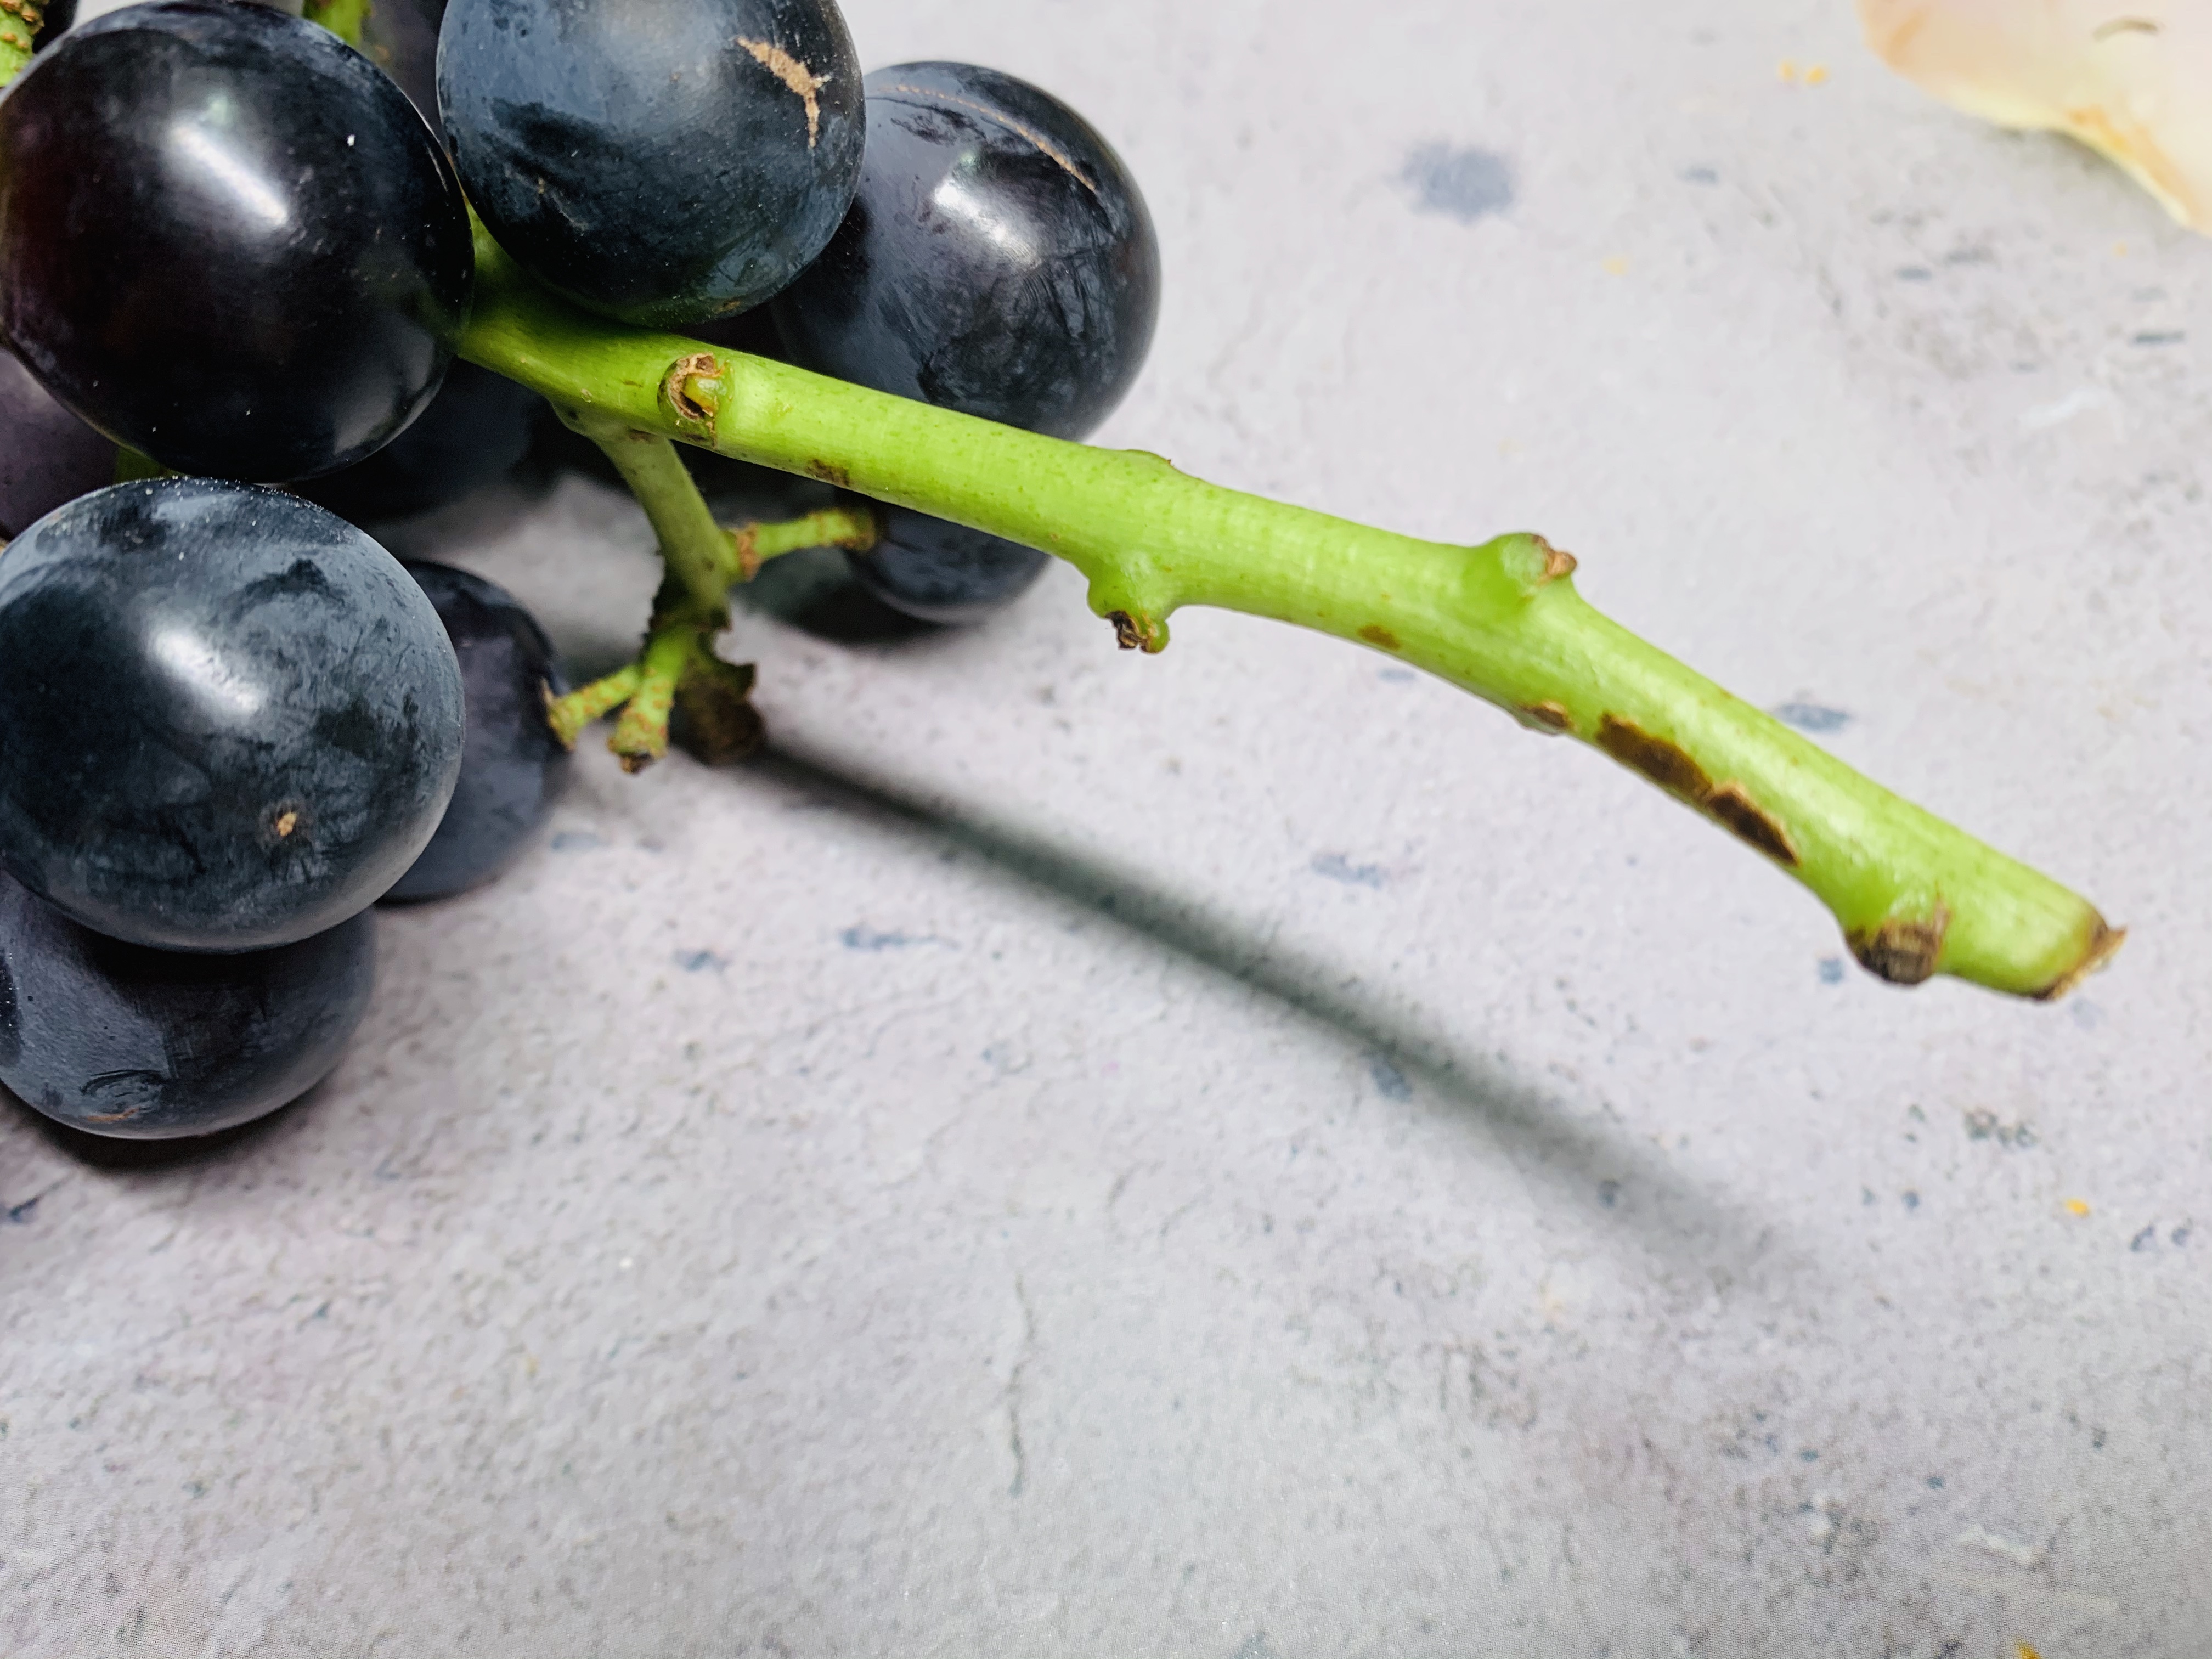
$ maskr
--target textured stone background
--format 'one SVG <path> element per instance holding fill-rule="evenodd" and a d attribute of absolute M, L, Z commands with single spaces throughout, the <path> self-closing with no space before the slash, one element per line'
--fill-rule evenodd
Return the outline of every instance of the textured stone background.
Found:
<path fill-rule="evenodd" d="M 380 1003 L 336 1079 L 255 1134 L 164 1166 L 102 1168 L 0 1108 L 0 1651 L 59 1655 L 1655 1655 L 2190 1659 L 2212 1652 L 2212 1137 L 2207 1137 L 2208 659 L 2212 250 L 2075 149 L 1976 127 L 1892 81 L 1861 52 L 1845 0 L 1388 0 L 1360 9 L 1244 0 L 852 0 L 865 60 L 969 56 L 1058 88 L 1126 149 L 1157 211 L 1170 289 L 1153 368 L 1108 433 L 1208 477 L 1443 538 L 1537 526 L 1579 554 L 1592 599 L 1880 776 L 2087 890 L 2136 935 L 2115 969 L 2055 1010 L 1941 984 L 1902 994 L 1850 970 L 1823 912 L 1786 879 L 1613 766 L 1341 644 L 1200 612 L 1157 661 L 1120 655 L 1064 572 L 988 628 L 896 647 L 843 647 L 748 618 L 776 752 L 734 775 L 672 763 L 635 781 L 591 757 L 544 846 L 495 890 L 385 921 Z M 576 480 L 412 526 L 403 538 L 509 582 L 593 665 L 633 636 L 652 578 L 641 518 Z"/>

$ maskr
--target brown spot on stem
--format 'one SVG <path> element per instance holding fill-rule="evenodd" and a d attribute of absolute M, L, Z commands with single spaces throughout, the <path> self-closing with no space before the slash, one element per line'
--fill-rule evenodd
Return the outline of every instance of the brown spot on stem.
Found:
<path fill-rule="evenodd" d="M 1938 902 L 1932 915 L 1924 918 L 1891 916 L 1873 930 L 1857 929 L 1846 933 L 1846 944 L 1862 965 L 1879 978 L 1900 986 L 1918 985 L 1935 975 L 1951 915 L 1948 907 Z"/>
<path fill-rule="evenodd" d="M 2123 945 L 2127 937 L 2126 929 L 2110 927 L 2100 916 L 2094 916 L 2093 934 L 2080 960 L 2049 986 L 2033 994 L 2038 1000 L 2057 1001 L 2075 988 L 2081 981 L 2106 967 Z"/>
<path fill-rule="evenodd" d="M 1715 790 L 1704 804 L 1708 813 L 1742 840 L 1784 866 L 1795 868 L 1800 861 L 1798 853 L 1780 824 L 1756 804 L 1740 783 L 1729 782 Z"/>
<path fill-rule="evenodd" d="M 672 364 L 663 380 L 663 393 L 674 413 L 681 421 L 711 425 L 718 414 L 718 405 L 711 395 L 693 383 L 697 380 L 719 378 L 721 366 L 712 352 L 697 352 L 680 358 Z"/>
<path fill-rule="evenodd" d="M 936 90 L 901 83 L 884 88 L 884 94 L 904 94 L 936 103 L 954 105 L 979 113 L 1029 142 L 1097 197 L 1097 185 L 1070 157 L 1042 135 L 1001 111 L 984 104 Z"/>
<path fill-rule="evenodd" d="M 803 100 L 807 120 L 809 149 L 814 149 L 818 134 L 819 118 L 818 92 L 833 79 L 829 75 L 817 76 L 802 62 L 778 45 L 738 36 L 737 42 Z"/>
<path fill-rule="evenodd" d="M 1145 644 L 1145 634 L 1129 612 L 1117 611 L 1109 614 L 1107 619 L 1115 629 L 1117 644 L 1122 650 L 1139 649 Z"/>
<path fill-rule="evenodd" d="M 1571 554 L 1555 547 L 1540 535 L 1534 538 L 1544 553 L 1544 564 L 1539 580 L 1540 586 L 1572 574 L 1577 568 L 1577 561 Z"/>
<path fill-rule="evenodd" d="M 1595 742 L 1607 754 L 1704 812 L 1757 850 L 1788 867 L 1796 867 L 1801 857 L 1781 823 L 1759 805 L 1741 782 L 1731 781 L 1717 786 L 1702 767 L 1677 744 L 1612 713 L 1601 716 Z"/>
<path fill-rule="evenodd" d="M 1571 730 L 1571 716 L 1564 706 L 1554 701 L 1545 702 L 1521 706 L 1519 712 L 1528 722 L 1554 732 L 1565 732 Z"/>
<path fill-rule="evenodd" d="M 1608 712 L 1601 716 L 1595 743 L 1602 750 L 1668 791 L 1702 806 L 1712 791 L 1711 778 L 1698 763 L 1673 742 L 1648 732 L 1634 723 Z"/>
<path fill-rule="evenodd" d="M 1380 648 L 1395 653 L 1402 650 L 1401 642 L 1391 630 L 1379 624 L 1369 624 L 1358 630 L 1358 636 L 1362 640 Z"/>
<path fill-rule="evenodd" d="M 811 476 L 840 488 L 850 488 L 850 473 L 843 467 L 816 458 L 806 462 L 805 471 Z"/>

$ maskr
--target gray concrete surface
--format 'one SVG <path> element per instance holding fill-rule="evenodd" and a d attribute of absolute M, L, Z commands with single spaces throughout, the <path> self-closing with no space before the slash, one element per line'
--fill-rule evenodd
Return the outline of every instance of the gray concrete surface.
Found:
<path fill-rule="evenodd" d="M 1817 906 L 1784 878 L 1620 770 L 1356 650 L 1261 623 L 1190 613 L 1163 659 L 1123 657 L 1064 572 L 988 628 L 899 647 L 840 647 L 749 617 L 775 757 L 732 775 L 587 763 L 544 845 L 495 890 L 385 922 L 380 1002 L 339 1075 L 258 1134 L 173 1166 L 102 1168 L 0 1110 L 0 1643 L 8 1655 L 541 1655 L 1838 1656 L 1838 1659 L 2200 1659 L 2212 1652 L 2212 1141 L 2206 1127 L 2212 504 L 2212 251 L 2078 150 L 1978 128 L 1892 81 L 1860 52 L 1844 0 L 1386 0 L 1374 5 L 852 0 L 865 60 L 973 57 L 1059 88 L 1126 149 L 1157 210 L 1170 289 L 1154 366 L 1109 432 L 1205 476 L 1438 537 L 1537 526 L 1579 555 L 1592 599 L 1762 704 L 1795 704 L 1848 759 L 2086 889 L 2135 935 L 2116 969 L 2056 1009 L 1860 977 Z M 512 585 L 592 662 L 623 650 L 653 580 L 642 520 L 594 484 L 460 510 L 406 535 Z"/>

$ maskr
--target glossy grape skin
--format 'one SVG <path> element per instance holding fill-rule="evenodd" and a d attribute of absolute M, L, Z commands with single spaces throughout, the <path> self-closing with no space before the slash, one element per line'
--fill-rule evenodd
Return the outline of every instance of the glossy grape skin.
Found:
<path fill-rule="evenodd" d="M 15 541 L 0 561 L 0 859 L 13 876 L 76 920 L 111 936 L 166 950 L 250 951 L 290 942 L 333 927 L 370 904 L 403 875 L 436 830 L 457 777 L 463 741 L 463 684 L 443 627 L 422 592 L 382 547 L 331 514 L 281 491 L 200 478 L 114 485 L 55 510 Z"/>
<path fill-rule="evenodd" d="M 434 136 L 397 85 L 325 29 L 264 6 L 215 0 L 160 0 L 87 21 L 40 55 L 0 100 L 0 332 L 46 386 L 96 428 L 180 471 L 269 481 L 299 480 L 357 461 L 398 434 L 437 392 L 474 282 L 471 238 L 458 183 Z"/>
<path fill-rule="evenodd" d="M 792 362 L 823 374 L 994 421 L 1068 439 L 1085 436 L 1122 398 L 1139 372 L 1154 331 L 1160 286 L 1157 236 L 1133 176 L 1105 141 L 1066 105 L 1013 76 L 967 64 L 928 63 L 896 65 L 867 76 L 867 149 L 854 204 L 820 258 L 775 301 L 772 313 Z"/>
<path fill-rule="evenodd" d="M 458 783 L 437 833 L 386 898 L 405 902 L 453 896 L 490 880 L 514 860 L 544 823 L 567 781 L 572 757 L 548 725 L 544 697 L 567 690 L 545 635 L 529 612 L 502 588 L 476 575 L 436 563 L 413 561 L 404 566 L 433 604 L 453 645 L 465 688 L 466 733 Z"/>
<path fill-rule="evenodd" d="M 359 526 L 422 514 L 452 503 L 506 475 L 528 453 L 546 404 L 537 393 L 513 380 L 456 358 L 440 392 L 425 410 L 405 431 L 361 463 L 301 484 L 296 492 Z"/>
<path fill-rule="evenodd" d="M 117 455 L 116 446 L 86 425 L 51 396 L 13 356 L 0 351 L 0 539 L 12 538 L 53 507 L 113 481 Z"/>
<path fill-rule="evenodd" d="M 451 0 L 440 35 L 439 94 L 445 131 L 469 197 L 504 249 L 544 283 L 598 313 L 640 325 L 679 329 L 758 305 L 782 288 L 819 252 L 843 216 L 858 176 L 865 134 L 859 61 L 834 0 Z"/>
<path fill-rule="evenodd" d="M 1160 289 L 1158 239 L 1133 178 L 1105 140 L 1063 103 L 1016 77 L 971 65 L 925 62 L 879 70 L 866 77 L 868 142 L 860 185 L 848 217 L 821 258 L 770 307 L 788 358 L 805 368 L 970 415 L 1066 438 L 1084 437 L 1120 402 L 1140 370 L 1154 331 Z M 875 599 L 920 621 L 971 623 L 1008 604 L 1034 581 L 1048 556 L 1017 544 L 902 508 L 883 507 L 884 539 L 850 562 L 854 579 Z"/>
<path fill-rule="evenodd" d="M 46 1115 L 79 1130 L 116 1138 L 159 1139 L 214 1133 L 268 1114 L 295 1098 L 331 1072 L 369 1004 L 374 974 L 374 916 L 366 912 L 309 939 L 267 951 L 222 955 L 161 951 L 112 939 L 74 921 L 0 873 L 0 1082 Z"/>

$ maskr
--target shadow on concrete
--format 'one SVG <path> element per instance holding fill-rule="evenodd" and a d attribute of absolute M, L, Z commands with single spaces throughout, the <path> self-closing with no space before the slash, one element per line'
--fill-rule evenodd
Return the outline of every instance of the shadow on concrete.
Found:
<path fill-rule="evenodd" d="M 1512 1075 L 1493 1058 L 1466 1048 L 1449 1036 L 1419 1029 L 1357 989 L 1342 966 L 1287 950 L 1209 910 L 1203 902 L 1164 890 L 1143 873 L 1049 841 L 1031 830 L 927 799 L 900 782 L 864 774 L 843 758 L 772 739 L 745 769 L 854 818 L 972 854 L 1020 883 L 1087 910 L 1166 951 L 1275 1000 L 1364 1050 L 1388 1092 L 1478 1119 L 1512 1152 L 1519 1172 L 1605 1223 L 1632 1229 L 1656 1255 L 1702 1275 L 1723 1268 L 1737 1279 L 1783 1244 L 1773 1217 L 1692 1180 L 1645 1140 L 1608 1125 L 1602 1117 Z"/>

